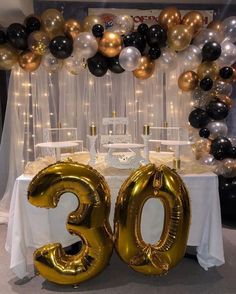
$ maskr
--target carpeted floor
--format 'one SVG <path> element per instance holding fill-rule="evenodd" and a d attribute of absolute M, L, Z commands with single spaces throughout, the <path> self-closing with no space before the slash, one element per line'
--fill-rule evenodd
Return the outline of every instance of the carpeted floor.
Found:
<path fill-rule="evenodd" d="M 33 277 L 33 266 L 29 264 L 30 273 L 30 277 L 19 281 L 9 269 L 9 257 L 4 248 L 6 229 L 6 225 L 0 225 L 0 294 L 18 293 L 22 294 L 53 293 L 92 293 L 131 294 L 174 293 L 178 294 L 189 293 L 221 293 L 236 293 L 236 230 L 225 227 L 223 230 L 224 240 L 224 246 L 226 262 L 223 266 L 204 271 L 194 259 L 188 258 L 184 258 L 180 264 L 172 270 L 168 275 L 160 277 L 152 277 L 144 276 L 135 272 L 130 269 L 114 254 L 110 264 L 99 276 L 82 284 L 76 289 L 66 286 L 59 286 L 46 281 L 39 276 Z M 29 255 L 29 262 L 31 256 Z"/>

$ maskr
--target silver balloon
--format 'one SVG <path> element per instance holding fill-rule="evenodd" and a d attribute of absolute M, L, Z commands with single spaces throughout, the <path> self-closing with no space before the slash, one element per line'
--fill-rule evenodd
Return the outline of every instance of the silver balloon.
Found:
<path fill-rule="evenodd" d="M 173 50 L 167 47 L 162 50 L 162 54 L 160 58 L 157 61 L 157 65 L 159 68 L 168 69 L 172 69 L 176 67 L 177 65 L 177 53 Z"/>
<path fill-rule="evenodd" d="M 63 61 L 58 59 L 55 57 L 49 52 L 44 55 L 43 56 L 41 61 L 41 65 L 49 72 L 55 72 L 60 69 L 62 68 L 63 62 Z"/>
<path fill-rule="evenodd" d="M 217 162 L 214 157 L 213 155 L 209 154 L 204 154 L 200 159 L 199 161 L 201 161 L 199 162 L 205 165 L 212 166 L 216 165 L 216 161 Z"/>
<path fill-rule="evenodd" d="M 236 42 L 236 16 L 232 16 L 227 18 L 222 22 L 224 37 L 225 35 L 225 40 L 227 40 L 233 43 Z"/>
<path fill-rule="evenodd" d="M 202 57 L 200 48 L 194 45 L 190 45 L 187 49 L 178 53 L 178 57 L 180 57 L 180 62 L 181 62 L 180 66 L 183 67 L 183 70 L 193 70 L 198 67 L 202 60 Z"/>
<path fill-rule="evenodd" d="M 85 58 L 87 59 L 94 56 L 96 53 L 98 49 L 98 44 L 96 39 L 93 35 L 92 33 L 87 32 L 83 32 L 79 34 L 78 35 L 74 40 L 74 53 L 81 58 Z"/>
<path fill-rule="evenodd" d="M 231 42 L 226 40 L 227 41 L 222 42 L 221 45 L 221 54 L 218 60 L 217 61 L 220 66 L 229 66 L 233 64 L 236 60 L 236 46 L 232 43 Z"/>
<path fill-rule="evenodd" d="M 230 141 L 233 147 L 236 147 L 236 137 L 232 137 L 228 138 Z"/>
<path fill-rule="evenodd" d="M 196 36 L 193 41 L 193 45 L 194 45 L 202 49 L 205 43 L 210 42 L 216 42 L 221 43 L 222 41 L 222 36 L 217 32 L 213 30 L 209 29 L 202 29 Z"/>
<path fill-rule="evenodd" d="M 79 59 L 76 55 L 71 55 L 69 58 L 65 59 L 64 64 L 65 69 L 69 72 L 74 75 L 78 75 L 80 72 L 84 70 L 85 66 L 84 60 L 83 59 Z"/>
<path fill-rule="evenodd" d="M 212 92 L 215 92 L 216 96 L 217 94 L 219 95 L 223 95 L 230 96 L 232 92 L 233 89 L 231 84 L 229 83 L 228 83 L 221 81 L 217 81 L 213 87 Z"/>
<path fill-rule="evenodd" d="M 214 139 L 218 137 L 219 136 L 226 136 L 228 132 L 228 128 L 225 122 L 221 121 L 212 121 L 211 123 L 210 121 L 206 127 L 210 132 L 210 139 Z"/>
<path fill-rule="evenodd" d="M 236 177 L 236 161 L 235 159 L 227 158 L 222 161 L 221 169 L 221 173 L 224 177 L 229 178 L 231 178 Z"/>
<path fill-rule="evenodd" d="M 110 29 L 109 27 L 109 31 L 111 31 L 115 33 L 117 33 L 121 35 L 127 34 L 134 30 L 134 22 L 132 17 L 128 15 L 119 15 L 114 18 L 113 25 Z"/>
<path fill-rule="evenodd" d="M 119 62 L 123 69 L 124 69 L 127 71 L 132 71 L 136 69 L 139 65 L 141 57 L 140 51 L 136 48 L 132 46 L 128 46 L 128 47 L 123 48 L 119 56 Z"/>
<path fill-rule="evenodd" d="M 193 97 L 192 106 L 194 107 L 198 107 L 203 108 L 211 101 L 212 97 L 209 91 L 204 91 L 200 88 L 196 88 L 193 92 L 193 94 L 192 99 Z"/>

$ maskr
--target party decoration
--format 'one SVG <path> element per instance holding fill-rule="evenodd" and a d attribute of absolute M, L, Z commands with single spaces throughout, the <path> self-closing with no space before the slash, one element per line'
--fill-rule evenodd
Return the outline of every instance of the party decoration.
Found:
<path fill-rule="evenodd" d="M 211 141 L 207 139 L 203 138 L 194 143 L 192 147 L 193 152 L 195 155 L 196 160 L 202 159 L 205 156 L 210 152 L 211 148 Z"/>
<path fill-rule="evenodd" d="M 105 32 L 103 35 L 103 36 L 99 42 L 99 46 L 98 48 L 99 50 L 104 56 L 109 57 L 114 57 L 118 55 L 121 52 L 122 48 L 122 39 L 120 35 L 112 32 Z"/>
<path fill-rule="evenodd" d="M 142 54 L 146 47 L 146 41 L 145 36 L 137 32 L 133 32 L 133 33 L 126 35 L 123 38 L 123 42 L 125 47 L 132 46 L 137 48 Z"/>
<path fill-rule="evenodd" d="M 116 57 L 109 58 L 107 59 L 108 63 L 108 67 L 111 72 L 119 74 L 125 71 L 122 67 L 119 62 L 119 56 L 114 56 Z"/>
<path fill-rule="evenodd" d="M 168 8 L 163 9 L 160 14 L 158 18 L 158 22 L 163 28 L 167 30 L 170 29 L 175 26 L 179 24 L 180 24 L 181 20 L 181 14 L 179 10 L 177 8 L 173 7 L 166 7 Z"/>
<path fill-rule="evenodd" d="M 138 49 L 134 47 L 130 46 L 129 47 L 123 48 L 119 56 L 119 62 L 122 67 L 123 68 L 127 71 L 132 71 L 136 69 L 139 65 L 141 57 L 141 55 Z"/>
<path fill-rule="evenodd" d="M 221 55 L 218 61 L 221 66 L 229 66 L 235 63 L 236 59 L 236 46 L 232 43 L 228 41 L 225 41 L 221 43 L 221 47 L 222 51 Z"/>
<path fill-rule="evenodd" d="M 49 45 L 50 51 L 56 58 L 61 59 L 65 59 L 69 57 L 72 53 L 73 49 L 73 44 L 72 39 L 64 36 L 57 36 L 51 40 Z"/>
<path fill-rule="evenodd" d="M 236 176 L 236 160 L 231 158 L 227 158 L 223 160 L 221 164 L 221 175 L 222 175 L 227 178 L 235 178 Z"/>
<path fill-rule="evenodd" d="M 69 19 L 65 22 L 64 27 L 64 31 L 66 35 L 67 36 L 73 38 L 71 39 L 75 39 L 82 30 L 80 23 L 80 22 L 75 19 Z"/>
<path fill-rule="evenodd" d="M 222 35 L 223 35 L 223 23 L 219 20 L 214 20 L 210 22 L 207 27 L 208 28 L 217 32 Z"/>
<path fill-rule="evenodd" d="M 233 100 L 229 97 L 225 95 L 217 95 L 217 100 L 218 100 L 224 103 L 228 106 L 229 109 L 232 108 L 233 104 Z"/>
<path fill-rule="evenodd" d="M 210 134 L 210 130 L 207 128 L 203 128 L 199 130 L 199 136 L 203 138 L 209 138 Z"/>
<path fill-rule="evenodd" d="M 205 43 L 202 49 L 202 56 L 203 60 L 208 61 L 214 61 L 218 59 L 220 57 L 221 53 L 221 47 L 219 43 L 215 42 L 208 42 L 206 43 Z"/>
<path fill-rule="evenodd" d="M 215 100 L 217 101 L 212 101 L 207 105 L 206 110 L 207 113 L 209 117 L 216 120 L 220 120 L 224 119 L 228 115 L 229 109 L 227 105 L 223 102 L 219 101 Z"/>
<path fill-rule="evenodd" d="M 176 64 L 177 64 L 176 59 L 177 59 L 177 55 L 175 51 L 167 47 L 162 49 L 162 53 L 161 57 L 157 61 L 160 68 L 168 69 L 172 68 L 171 69 L 175 68 Z"/>
<path fill-rule="evenodd" d="M 141 34 L 146 36 L 147 33 L 149 28 L 147 24 L 146 23 L 143 23 L 139 24 L 139 25 L 137 29 L 137 32 Z"/>
<path fill-rule="evenodd" d="M 181 51 L 186 49 L 190 44 L 192 38 L 192 34 L 191 33 L 186 25 L 176 25 L 168 30 L 168 44 L 170 48 L 176 51 Z"/>
<path fill-rule="evenodd" d="M 28 48 L 36 54 L 40 55 L 44 55 L 49 46 L 49 43 L 50 41 L 46 33 L 42 31 L 34 31 L 29 35 L 28 40 Z"/>
<path fill-rule="evenodd" d="M 211 139 L 215 139 L 219 136 L 223 136 L 224 137 L 226 136 L 228 132 L 228 128 L 226 123 L 222 121 L 212 121 L 208 123 L 207 128 L 208 129 L 210 133 L 210 137 Z"/>
<path fill-rule="evenodd" d="M 37 70 L 40 65 L 41 60 L 41 56 L 36 54 L 35 53 L 28 50 L 23 52 L 22 52 L 19 57 L 19 64 L 22 69 L 28 72 L 32 72 L 36 70 Z"/>
<path fill-rule="evenodd" d="M 191 126 L 195 128 L 201 128 L 205 127 L 208 123 L 210 119 L 205 110 L 198 108 L 197 108 L 191 112 L 189 116 L 189 121 Z"/>
<path fill-rule="evenodd" d="M 39 17 L 35 15 L 30 15 L 24 20 L 24 24 L 26 28 L 27 33 L 29 34 L 35 31 L 39 31 L 41 27 L 41 22 Z"/>
<path fill-rule="evenodd" d="M 201 63 L 198 68 L 197 71 L 197 73 L 199 77 L 199 79 L 204 79 L 202 78 L 208 77 L 212 79 L 212 80 L 216 80 L 218 78 L 219 68 L 217 64 L 218 63 L 212 62 L 204 61 L 206 62 Z"/>
<path fill-rule="evenodd" d="M 79 56 L 80 58 L 84 58 L 86 59 L 94 56 L 96 53 L 98 49 L 98 44 L 95 37 L 91 34 L 93 33 L 86 32 L 82 32 L 75 38 L 74 43 L 74 48 L 75 54 Z"/>
<path fill-rule="evenodd" d="M 12 23 L 7 29 L 7 37 L 13 47 L 20 50 L 24 50 L 27 49 L 27 34 L 26 29 L 22 24 L 16 23 Z"/>
<path fill-rule="evenodd" d="M 92 57 L 87 60 L 88 66 L 89 69 L 91 73 L 97 77 L 101 77 L 106 74 L 106 73 L 108 69 L 108 64 L 107 60 L 102 54 L 98 53 L 96 55 Z"/>
<path fill-rule="evenodd" d="M 28 199 L 31 204 L 38 207 L 49 208 L 55 208 L 60 200 L 60 196 L 66 192 L 72 192 L 78 200 L 78 206 L 74 211 L 69 214 L 67 221 L 67 230 L 72 234 L 78 235 L 82 241 L 82 246 L 79 252 L 72 255 L 66 254 L 60 243 L 53 243 L 45 245 L 34 252 L 34 265 L 42 276 L 48 280 L 60 284 L 78 284 L 95 276 L 101 272 L 107 265 L 111 256 L 113 245 L 111 228 L 108 220 L 110 208 L 110 196 L 109 189 L 104 178 L 95 170 L 88 166 L 71 162 L 59 162 L 44 169 L 34 177 L 29 186 L 28 191 Z"/>
<path fill-rule="evenodd" d="M 222 67 L 219 72 L 220 77 L 225 80 L 230 79 L 233 75 L 234 72 L 232 67 L 224 66 L 226 67 Z"/>
<path fill-rule="evenodd" d="M 183 91 L 191 91 L 195 89 L 197 87 L 198 83 L 198 78 L 197 74 L 193 71 L 187 71 L 185 72 L 184 72 L 179 76 L 178 83 L 179 88 Z"/>
<path fill-rule="evenodd" d="M 87 15 L 82 24 L 83 31 L 86 32 L 90 32 L 91 34 L 93 26 L 97 24 L 103 25 L 103 21 L 101 17 L 99 16 L 93 15 L 89 15 L 88 17 Z"/>
<path fill-rule="evenodd" d="M 6 43 L 7 41 L 7 36 L 3 30 L 0 30 L 0 45 L 2 45 Z"/>
<path fill-rule="evenodd" d="M 115 33 L 122 35 L 124 35 L 130 33 L 134 28 L 134 22 L 132 17 L 128 15 L 118 15 L 114 17 L 113 25 L 110 30 Z"/>
<path fill-rule="evenodd" d="M 54 38 L 54 37 L 62 35 L 64 31 L 64 19 L 62 15 L 59 10 L 53 9 L 48 9 L 42 13 L 41 17 L 42 27 L 44 31 L 48 34 L 50 38 Z"/>
<path fill-rule="evenodd" d="M 207 77 L 206 77 L 201 80 L 199 86 L 200 84 L 200 88 L 204 91 L 210 91 L 212 89 L 213 85 L 213 80 L 211 78 Z"/>
<path fill-rule="evenodd" d="M 205 165 L 212 166 L 216 165 L 216 161 L 213 155 L 209 154 L 204 154 L 199 158 L 200 162 L 201 163 Z"/>
<path fill-rule="evenodd" d="M 217 32 L 213 30 L 209 29 L 205 29 L 200 31 L 199 32 L 195 37 L 193 41 L 193 45 L 194 45 L 200 48 L 201 49 L 204 45 L 205 44 L 209 42 L 216 42 L 220 44 L 222 40 L 222 39 L 221 35 Z"/>
<path fill-rule="evenodd" d="M 142 56 L 140 60 L 138 68 L 136 68 L 133 72 L 134 76 L 139 79 L 146 79 L 150 77 L 154 73 L 155 67 L 155 63 L 149 58 L 145 56 Z"/>
<path fill-rule="evenodd" d="M 116 250 L 123 261 L 127 263 L 133 270 L 149 275 L 158 275 L 165 274 L 179 262 L 184 255 L 187 243 L 190 221 L 190 207 L 188 193 L 183 182 L 176 172 L 165 166 L 156 167 L 154 164 L 148 164 L 133 172 L 121 187 L 116 203 L 114 223 L 115 245 Z M 142 209 L 145 202 L 151 198 L 156 198 L 161 200 L 165 209 L 165 223 L 160 241 L 153 245 L 145 243 L 142 238 L 140 226 Z"/>
<path fill-rule="evenodd" d="M 150 47 L 149 51 L 148 52 L 148 56 L 153 60 L 154 60 L 158 59 L 161 55 L 161 49 L 157 47 Z"/>
<path fill-rule="evenodd" d="M 189 27 L 193 34 L 196 34 L 203 25 L 204 24 L 204 20 L 203 16 L 200 12 L 196 11 L 190 11 L 183 17 L 182 24 L 183 24 Z"/>
<path fill-rule="evenodd" d="M 223 28 L 223 32 L 226 40 L 232 42 L 233 44 L 236 40 L 236 17 L 234 16 L 233 16 L 226 18 L 222 23 Z"/>
<path fill-rule="evenodd" d="M 230 140 L 225 137 L 221 136 L 218 137 L 212 141 L 211 148 L 211 149 L 210 153 L 218 160 L 223 160 L 227 155 L 229 151 L 232 147 Z"/>
<path fill-rule="evenodd" d="M 179 58 L 181 58 L 181 64 L 184 70 L 192 70 L 197 68 L 201 62 L 202 60 L 201 49 L 196 46 L 192 45 L 188 45 L 190 46 L 186 49 L 178 53 Z"/>
<path fill-rule="evenodd" d="M 47 71 L 51 73 L 55 72 L 60 69 L 62 68 L 63 64 L 61 59 L 58 59 L 49 52 L 42 56 L 41 64 Z"/>
<path fill-rule="evenodd" d="M 235 212 L 236 210 L 236 178 L 226 178 L 222 176 L 219 176 L 219 191 L 220 197 L 221 211 L 223 218 L 235 220 L 236 218 Z"/>
<path fill-rule="evenodd" d="M 155 24 L 157 25 L 152 25 L 147 32 L 147 36 L 146 34 L 147 41 L 150 47 L 156 47 L 156 46 L 160 47 L 164 47 L 166 44 L 167 38 L 167 34 L 165 30 L 159 25 Z"/>
<path fill-rule="evenodd" d="M 92 27 L 92 31 L 93 35 L 97 38 L 101 38 L 103 35 L 104 31 L 104 27 L 102 25 L 98 24 L 97 24 Z"/>
<path fill-rule="evenodd" d="M 5 44 L 6 45 L 0 45 L 0 69 L 3 70 L 8 70 L 12 69 L 13 66 L 17 63 L 18 59 L 17 51 L 9 45 Z"/>
<path fill-rule="evenodd" d="M 64 64 L 65 69 L 69 72 L 74 75 L 78 75 L 83 69 L 84 71 L 85 66 L 84 65 L 83 59 L 77 59 L 79 58 L 75 55 L 71 55 L 69 58 L 65 59 Z"/>
<path fill-rule="evenodd" d="M 225 95 L 230 96 L 232 92 L 232 85 L 223 81 L 216 81 L 215 86 L 214 84 L 213 90 L 216 95 Z"/>

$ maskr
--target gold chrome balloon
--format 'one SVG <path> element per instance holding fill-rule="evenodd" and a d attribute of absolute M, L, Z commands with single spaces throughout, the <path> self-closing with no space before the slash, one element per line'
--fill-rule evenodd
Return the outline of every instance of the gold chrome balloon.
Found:
<path fill-rule="evenodd" d="M 233 99 L 228 96 L 224 95 L 217 95 L 217 99 L 218 99 L 222 102 L 223 102 L 230 108 L 232 108 L 233 104 Z"/>
<path fill-rule="evenodd" d="M 122 39 L 120 35 L 116 33 L 110 32 L 105 32 L 103 35 L 103 36 L 99 42 L 98 50 L 105 56 L 108 57 L 113 57 L 118 56 L 122 49 Z"/>
<path fill-rule="evenodd" d="M 71 38 L 75 39 L 76 36 L 82 31 L 81 26 L 78 20 L 74 19 L 68 19 L 65 23 L 64 30 L 66 35 L 71 37 Z"/>
<path fill-rule="evenodd" d="M 202 14 L 200 12 L 196 11 L 190 11 L 183 17 L 182 24 L 183 24 L 189 27 L 193 34 L 194 35 L 196 34 L 203 25 L 204 23 L 204 18 Z"/>
<path fill-rule="evenodd" d="M 61 13 L 56 9 L 46 9 L 41 16 L 41 20 L 43 29 L 49 36 L 51 38 L 53 38 L 59 35 L 63 35 L 64 23 L 64 19 Z"/>
<path fill-rule="evenodd" d="M 28 48 L 36 54 L 40 55 L 44 55 L 46 52 L 50 42 L 49 38 L 45 32 L 41 31 L 35 31 L 31 33 L 28 38 Z"/>
<path fill-rule="evenodd" d="M 139 79 L 147 79 L 152 76 L 153 73 L 155 69 L 155 62 L 150 59 L 150 58 L 146 56 L 142 56 L 140 60 L 138 68 L 133 71 L 134 76 Z"/>
<path fill-rule="evenodd" d="M 219 71 L 219 67 L 216 62 L 208 62 L 206 61 L 202 63 L 198 66 L 197 73 L 198 75 L 200 80 L 204 78 L 205 77 L 209 77 L 214 80 L 216 80 L 218 77 Z"/>
<path fill-rule="evenodd" d="M 12 69 L 13 66 L 17 63 L 18 59 L 18 55 L 16 50 L 9 45 L 0 45 L 0 70 L 8 70 Z"/>
<path fill-rule="evenodd" d="M 165 166 L 156 167 L 154 164 L 148 164 L 135 171 L 124 183 L 121 188 L 116 202 L 114 223 L 115 243 L 116 250 L 123 261 L 136 271 L 150 275 L 158 275 L 165 274 L 181 260 L 185 253 L 187 243 L 190 224 L 190 206 L 188 194 L 184 184 L 178 174 L 173 170 Z M 163 230 L 160 240 L 154 245 L 145 243 L 142 237 L 140 226 L 142 211 L 145 202 L 151 198 L 156 198 L 161 200 L 164 206 L 165 213 Z"/>
<path fill-rule="evenodd" d="M 193 71 L 185 71 L 179 76 L 178 83 L 179 88 L 183 91 L 191 91 L 195 89 L 198 85 L 198 75 Z"/>
<path fill-rule="evenodd" d="M 161 26 L 167 30 L 175 26 L 176 25 L 180 24 L 181 20 L 181 14 L 179 10 L 177 8 L 173 7 L 166 7 L 168 8 L 163 9 L 160 14 L 158 18 L 158 22 Z"/>
<path fill-rule="evenodd" d="M 223 25 L 221 21 L 217 20 L 214 20 L 210 22 L 207 27 L 208 28 L 217 32 L 222 35 L 223 33 Z"/>
<path fill-rule="evenodd" d="M 29 50 L 22 52 L 19 56 L 19 64 L 22 69 L 28 72 L 32 72 L 36 70 L 37 70 L 40 65 L 41 61 L 41 56 L 34 53 Z"/>
<path fill-rule="evenodd" d="M 180 24 L 182 25 L 177 25 L 173 27 L 168 30 L 168 44 L 170 48 L 176 51 L 180 51 L 184 50 L 190 45 L 192 37 L 192 35 L 190 31 L 186 25 L 184 25 Z"/>
<path fill-rule="evenodd" d="M 84 32 L 91 32 L 93 27 L 93 26 L 97 24 L 104 25 L 104 23 L 101 17 L 96 15 L 90 15 L 86 17 L 85 16 L 84 22 L 83 20 L 82 27 Z"/>
<path fill-rule="evenodd" d="M 108 220 L 110 208 L 110 192 L 105 180 L 98 172 L 89 166 L 84 165 L 72 162 L 59 162 L 44 169 L 38 173 L 31 182 L 28 189 L 28 199 L 31 204 L 38 207 L 51 208 L 55 208 L 60 200 L 61 195 L 67 192 L 73 193 L 78 198 L 78 206 L 74 211 L 69 214 L 66 225 L 68 231 L 72 234 L 78 235 L 82 240 L 82 247 L 80 251 L 73 255 L 66 254 L 60 243 L 54 243 L 46 245 L 38 249 L 34 253 L 34 262 L 35 266 L 41 275 L 48 280 L 60 284 L 78 284 L 91 278 L 100 273 L 108 263 L 112 253 L 113 244 L 111 227 Z"/>

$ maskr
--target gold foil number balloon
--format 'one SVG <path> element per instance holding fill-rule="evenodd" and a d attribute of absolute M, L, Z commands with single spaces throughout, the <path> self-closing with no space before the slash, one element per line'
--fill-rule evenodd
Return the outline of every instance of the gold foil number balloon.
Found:
<path fill-rule="evenodd" d="M 166 273 L 180 261 L 185 253 L 190 223 L 190 207 L 188 193 L 181 179 L 176 172 L 165 166 L 156 167 L 154 164 L 149 164 L 135 171 L 126 181 L 122 186 L 116 203 L 114 224 L 115 236 L 115 244 L 117 252 L 122 259 L 124 261 L 136 271 L 146 274 L 158 275 Z M 163 230 L 160 241 L 153 245 L 145 243 L 142 238 L 140 226 L 142 209 L 146 201 L 151 198 L 157 198 L 161 200 L 164 206 L 165 213 Z"/>
<path fill-rule="evenodd" d="M 77 284 L 87 280 L 100 273 L 108 263 L 112 252 L 113 245 L 111 228 L 108 221 L 110 206 L 110 196 L 109 189 L 103 177 L 95 170 L 88 166 L 71 162 L 58 162 L 41 171 L 31 182 L 28 189 L 28 199 L 31 204 L 38 207 L 51 208 L 55 208 L 60 200 L 60 196 L 66 192 L 71 192 L 78 198 L 78 206 L 74 211 L 69 214 L 67 221 L 67 230 L 72 234 L 80 236 L 82 240 L 82 248 L 77 254 L 73 255 L 66 254 L 60 243 L 54 243 L 46 245 L 38 249 L 34 253 L 34 263 L 37 269 L 42 276 L 50 281 L 60 284 Z"/>

